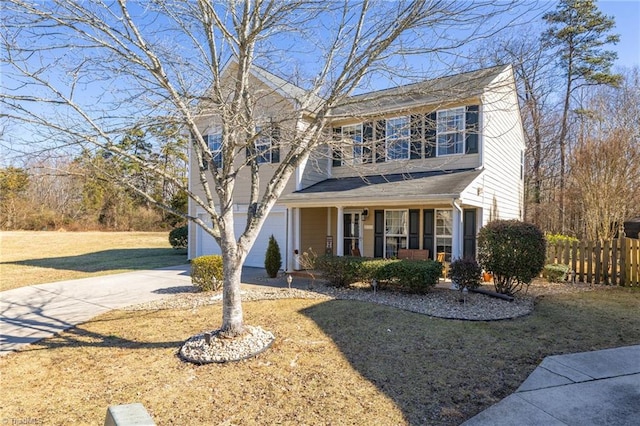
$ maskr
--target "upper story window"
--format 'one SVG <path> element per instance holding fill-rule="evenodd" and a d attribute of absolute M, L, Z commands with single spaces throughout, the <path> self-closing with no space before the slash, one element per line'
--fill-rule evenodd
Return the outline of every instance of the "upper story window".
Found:
<path fill-rule="evenodd" d="M 352 158 L 354 164 L 359 164 L 364 162 L 364 147 L 363 132 L 363 128 L 362 124 L 356 124 L 354 125 L 342 126 L 342 135 L 343 139 L 347 139 L 352 141 Z"/>
<path fill-rule="evenodd" d="M 333 166 L 337 167 L 348 163 L 379 163 L 396 160 L 412 160 L 459 154 L 478 154 L 480 137 L 479 124 L 479 105 L 469 105 L 462 107 L 442 110 L 425 114 L 421 113 L 385 119 L 378 119 L 364 123 L 333 128 Z M 344 144 L 345 140 L 354 142 L 350 145 Z"/>
<path fill-rule="evenodd" d="M 279 126 L 273 123 L 269 126 L 264 128 L 259 127 L 256 129 L 257 135 L 254 144 L 255 151 L 252 155 L 250 148 L 247 148 L 247 158 L 251 158 L 253 154 L 255 156 L 255 160 L 258 164 L 271 163 L 278 163 L 280 160 L 280 151 L 279 147 L 280 131 Z"/>
<path fill-rule="evenodd" d="M 386 158 L 389 160 L 394 160 L 409 159 L 410 132 L 410 118 L 407 116 L 388 119 L 386 122 Z"/>
<path fill-rule="evenodd" d="M 263 134 L 263 129 L 259 128 L 257 130 L 259 135 L 255 142 L 256 156 L 256 160 L 258 164 L 269 163 L 271 162 L 271 151 L 272 145 L 271 136 L 268 134 Z"/>
<path fill-rule="evenodd" d="M 212 134 L 206 135 L 209 148 L 211 152 L 213 158 L 213 162 L 217 168 L 221 168 L 223 164 L 222 147 L 222 135 L 223 134 L 219 133 Z"/>
<path fill-rule="evenodd" d="M 457 154 L 462 154 L 464 150 L 465 124 L 465 108 L 456 108 L 453 109 L 438 111 L 437 116 L 437 156 Z"/>

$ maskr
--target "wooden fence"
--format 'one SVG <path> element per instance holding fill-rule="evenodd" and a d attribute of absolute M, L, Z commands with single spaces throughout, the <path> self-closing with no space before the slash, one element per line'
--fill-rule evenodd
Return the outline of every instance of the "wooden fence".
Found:
<path fill-rule="evenodd" d="M 623 237 L 609 241 L 597 242 L 566 242 L 547 245 L 547 263 L 555 263 L 568 265 L 572 271 L 571 279 L 577 282 L 593 284 L 606 284 L 628 286 L 640 286 L 640 240 Z"/>

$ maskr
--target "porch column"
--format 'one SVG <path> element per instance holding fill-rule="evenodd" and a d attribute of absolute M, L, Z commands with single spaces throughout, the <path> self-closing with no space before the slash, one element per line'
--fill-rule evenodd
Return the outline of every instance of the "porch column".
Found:
<path fill-rule="evenodd" d="M 462 234 L 463 228 L 462 224 L 463 216 L 457 205 L 454 204 L 452 219 L 453 219 L 452 242 L 452 254 L 451 259 L 452 261 L 461 258 L 463 253 L 462 250 L 462 239 L 463 235 Z"/>
<path fill-rule="evenodd" d="M 286 270 L 290 271 L 294 270 L 294 252 L 293 254 L 294 246 L 294 217 L 293 212 L 294 208 L 287 207 L 287 237 L 286 260 Z"/>
<path fill-rule="evenodd" d="M 344 214 L 344 210 L 342 206 L 337 206 L 337 229 L 336 242 L 335 240 L 336 246 L 336 255 L 343 256 L 344 252 L 344 218 L 343 220 Z"/>
<path fill-rule="evenodd" d="M 294 233 L 293 250 L 298 250 L 299 255 L 304 251 L 301 247 L 301 221 L 300 208 L 293 208 L 294 222 Z M 298 260 L 298 256 L 294 256 L 294 270 L 300 270 L 301 268 Z"/>

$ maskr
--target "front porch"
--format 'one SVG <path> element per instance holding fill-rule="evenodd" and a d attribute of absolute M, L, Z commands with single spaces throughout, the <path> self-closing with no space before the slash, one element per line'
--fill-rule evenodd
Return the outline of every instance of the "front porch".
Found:
<path fill-rule="evenodd" d="M 288 236 L 287 271 L 302 269 L 295 255 L 311 250 L 317 254 L 331 254 L 339 256 L 359 256 L 375 258 L 392 258 L 405 257 L 407 253 L 400 253 L 406 249 L 428 251 L 427 257 L 434 260 L 442 253 L 445 261 L 468 256 L 476 256 L 476 236 L 482 212 L 480 208 L 461 205 L 453 200 L 448 203 L 439 203 L 419 205 L 413 204 L 394 206 L 388 206 L 377 204 L 353 206 L 304 207 L 289 207 L 287 217 Z"/>

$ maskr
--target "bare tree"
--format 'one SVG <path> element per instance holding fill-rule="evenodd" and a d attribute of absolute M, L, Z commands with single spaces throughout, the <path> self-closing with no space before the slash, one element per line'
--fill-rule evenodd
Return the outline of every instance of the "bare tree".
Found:
<path fill-rule="evenodd" d="M 583 235 L 590 240 L 604 240 L 613 238 L 624 220 L 640 212 L 640 101 L 639 70 L 636 68 L 625 74 L 620 88 L 601 87 L 592 91 L 585 103 L 582 115 L 586 117 L 582 120 L 581 127 L 582 131 L 569 164 L 569 192 L 576 206 L 577 216 L 581 218 L 579 228 L 575 230 L 578 235 Z"/>
<path fill-rule="evenodd" d="M 381 2 L 367 0 L 342 2 L 257 0 L 244 2 L 152 0 L 139 3 L 117 0 L 113 2 L 52 0 L 48 1 L 5 0 L 2 62 L 6 70 L 1 101 L 10 119 L 22 122 L 22 128 L 45 129 L 49 134 L 36 140 L 50 146 L 84 146 L 120 156 L 187 192 L 189 198 L 211 218 L 211 225 L 199 217 L 185 217 L 211 234 L 221 248 L 224 261 L 224 279 L 222 331 L 231 337 L 243 332 L 243 315 L 239 290 L 241 267 L 267 216 L 296 168 L 307 161 L 311 153 L 330 139 L 326 128 L 331 112 L 353 92 L 380 77 L 395 78 L 411 54 L 429 60 L 496 32 L 504 23 L 490 18 L 513 7 L 507 2 L 449 0 Z M 192 155 L 200 165 L 194 188 L 189 188 L 163 168 L 118 146 L 126 129 L 151 127 L 159 124 L 180 126 L 189 136 Z M 261 171 L 254 143 L 272 129 L 279 129 L 280 161 L 266 178 Z M 286 81 L 273 81 L 275 87 L 264 89 L 253 76 L 262 68 L 284 75 L 298 86 L 287 101 L 296 106 L 291 111 L 269 103 L 275 93 L 281 93 Z M 250 205 L 243 233 L 235 235 L 233 207 L 238 184 L 250 187 Z M 213 121 L 221 134 L 214 151 L 204 136 L 209 122 Z M 120 182 L 155 204 L 157 200 L 130 181 Z M 283 110 L 271 118 L 272 124 L 266 125 L 261 107 Z M 165 203 L 161 207 L 180 215 Z"/>
<path fill-rule="evenodd" d="M 546 211 L 548 205 L 552 205 L 553 194 L 557 172 L 557 150 L 555 139 L 557 123 L 555 110 L 555 85 L 557 78 L 552 53 L 534 30 L 525 28 L 504 35 L 485 46 L 479 58 L 485 64 L 512 64 L 515 74 L 522 120 L 527 146 L 526 157 L 524 218 L 546 229 L 552 229 L 553 225 L 549 221 L 554 215 Z"/>

